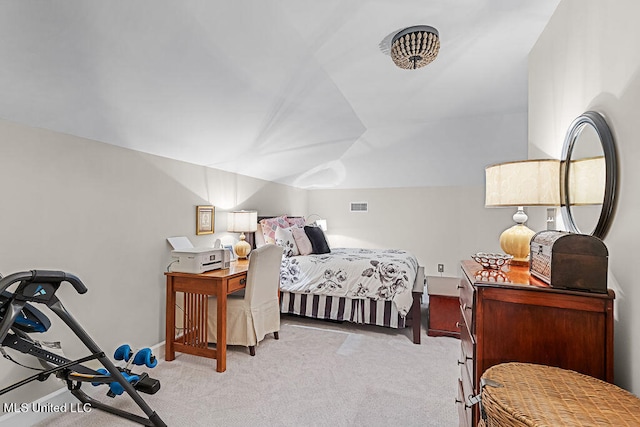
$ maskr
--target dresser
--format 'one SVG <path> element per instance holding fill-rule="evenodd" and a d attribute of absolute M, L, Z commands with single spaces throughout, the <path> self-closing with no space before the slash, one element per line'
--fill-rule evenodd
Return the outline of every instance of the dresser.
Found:
<path fill-rule="evenodd" d="M 476 426 L 479 419 L 479 406 L 471 405 L 470 398 L 480 393 L 480 379 L 485 370 L 492 366 L 507 362 L 525 362 L 558 367 L 575 371 L 613 383 L 613 291 L 603 294 L 554 289 L 529 274 L 528 267 L 520 266 L 510 266 L 507 271 L 489 272 L 473 261 L 469 260 L 461 263 L 462 272 L 459 287 L 461 351 L 458 362 L 460 369 L 456 402 L 458 409 L 460 426 Z"/>

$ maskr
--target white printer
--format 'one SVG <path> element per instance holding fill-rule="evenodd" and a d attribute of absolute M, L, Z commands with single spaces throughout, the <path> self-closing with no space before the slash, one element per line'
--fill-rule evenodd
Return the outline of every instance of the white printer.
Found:
<path fill-rule="evenodd" d="M 230 268 L 230 252 L 223 248 L 185 248 L 177 250 L 172 250 L 171 255 L 172 261 L 169 268 L 173 272 L 180 272 L 198 274 L 213 270 Z"/>

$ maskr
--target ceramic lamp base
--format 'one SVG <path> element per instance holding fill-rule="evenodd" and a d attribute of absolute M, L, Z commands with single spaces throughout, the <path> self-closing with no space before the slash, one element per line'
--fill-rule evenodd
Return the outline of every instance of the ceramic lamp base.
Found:
<path fill-rule="evenodd" d="M 246 259 L 251 251 L 251 246 L 245 239 L 245 235 L 241 233 L 240 240 L 234 247 L 234 251 L 238 258 L 242 259 Z"/>
<path fill-rule="evenodd" d="M 514 256 L 510 264 L 519 265 L 527 265 L 529 262 L 530 242 L 535 232 L 522 224 L 516 224 L 503 232 L 500 237 L 500 244 L 503 251 L 508 254 Z"/>

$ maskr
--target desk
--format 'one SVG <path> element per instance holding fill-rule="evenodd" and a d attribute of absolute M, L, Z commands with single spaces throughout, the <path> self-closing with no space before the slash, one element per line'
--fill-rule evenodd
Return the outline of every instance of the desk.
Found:
<path fill-rule="evenodd" d="M 165 361 L 175 360 L 175 351 L 217 359 L 216 372 L 222 372 L 226 371 L 226 329 L 227 295 L 245 287 L 249 260 L 239 260 L 231 263 L 231 267 L 227 269 L 221 269 L 199 274 L 172 272 L 165 273 L 167 279 L 166 314 L 166 338 Z M 216 296 L 217 304 L 217 341 L 215 349 L 209 348 L 207 340 L 208 335 L 207 330 L 208 296 Z M 181 335 L 176 336 L 176 295 L 179 291 L 184 294 L 183 318 L 183 330 Z"/>

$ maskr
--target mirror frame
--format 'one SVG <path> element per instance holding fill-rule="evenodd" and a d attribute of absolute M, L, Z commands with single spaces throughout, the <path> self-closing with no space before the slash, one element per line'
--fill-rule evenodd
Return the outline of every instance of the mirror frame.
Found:
<path fill-rule="evenodd" d="M 572 214 L 569 202 L 569 175 L 570 163 L 576 140 L 585 125 L 592 126 L 598 136 L 603 149 L 606 169 L 604 198 L 598 222 L 590 235 L 603 239 L 609 230 L 614 212 L 617 189 L 617 156 L 613 136 L 605 119 L 600 113 L 593 111 L 587 111 L 572 122 L 568 130 L 564 143 L 562 155 L 562 161 L 564 168 L 562 175 L 562 193 L 561 197 L 562 209 L 562 214 L 565 224 L 571 232 L 585 234 L 578 227 Z"/>

